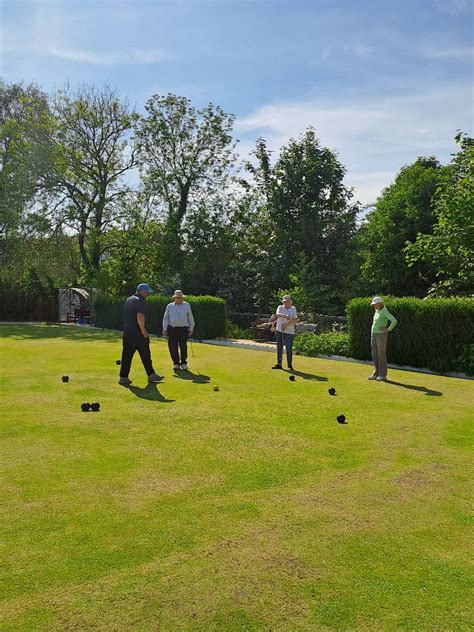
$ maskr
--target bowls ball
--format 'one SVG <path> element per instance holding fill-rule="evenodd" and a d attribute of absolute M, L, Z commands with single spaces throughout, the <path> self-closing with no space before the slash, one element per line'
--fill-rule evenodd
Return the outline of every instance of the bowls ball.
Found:
<path fill-rule="evenodd" d="M 333 396 L 337 393 L 336 392 L 335 388 L 329 388 L 328 391 L 329 395 Z"/>
<path fill-rule="evenodd" d="M 86 412 L 90 410 L 91 406 L 92 405 L 88 402 L 83 402 L 81 405 L 81 410 L 84 412 Z"/>
<path fill-rule="evenodd" d="M 96 412 L 100 410 L 100 403 L 98 402 L 92 402 L 90 405 L 91 410 Z"/>
<path fill-rule="evenodd" d="M 345 415 L 341 414 L 337 416 L 337 419 L 338 423 L 343 424 L 347 423 L 346 422 L 346 418 Z"/>
<path fill-rule="evenodd" d="M 69 380 L 69 376 L 65 375 L 62 376 L 62 381 L 63 383 L 67 383 Z"/>
<path fill-rule="evenodd" d="M 295 380 L 296 379 L 294 375 L 290 375 L 289 378 L 290 381 L 294 382 Z"/>

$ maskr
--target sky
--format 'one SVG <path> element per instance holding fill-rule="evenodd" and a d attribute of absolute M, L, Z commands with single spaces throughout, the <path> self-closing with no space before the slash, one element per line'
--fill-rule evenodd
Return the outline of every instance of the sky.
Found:
<path fill-rule="evenodd" d="M 312 125 L 322 144 L 335 150 L 347 170 L 346 185 L 354 187 L 355 198 L 364 204 L 373 203 L 384 187 L 390 185 L 400 168 L 421 156 L 434 155 L 445 164 L 456 149 L 454 139 L 457 129 L 473 134 L 473 2 L 467 0 L 45 0 L 1 0 L 0 76 L 7 82 L 35 82 L 50 93 L 59 88 L 84 84 L 109 85 L 141 112 L 150 95 L 172 93 L 188 97 L 199 108 L 211 102 L 236 115 L 235 131 L 241 156 L 247 158 L 258 137 L 263 136 L 276 156 L 280 147 Z"/>

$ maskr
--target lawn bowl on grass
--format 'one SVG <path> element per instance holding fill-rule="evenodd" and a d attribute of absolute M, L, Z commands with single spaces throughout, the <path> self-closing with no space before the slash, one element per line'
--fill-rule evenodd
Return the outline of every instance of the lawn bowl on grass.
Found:
<path fill-rule="evenodd" d="M 472 517 L 471 513 L 473 409 L 473 381 L 392 370 L 382 388 L 371 388 L 366 365 L 298 356 L 298 387 L 289 394 L 287 382 L 268 370 L 268 352 L 201 344 L 199 348 L 199 375 L 150 385 L 138 357 L 131 366 L 132 388 L 120 388 L 110 354 L 121 346 L 121 333 L 75 327 L 1 325 L 2 383 L 0 438 L 3 513 L 0 630 L 352 630 L 385 632 L 391 630 L 472 630 Z M 168 378 L 172 375 L 166 341 L 150 340 L 154 366 Z M 336 400 L 327 396 L 330 380 L 343 395 L 348 428 L 335 432 Z M 58 389 L 56 375 L 74 358 L 74 384 Z M 101 402 L 100 414 L 79 415 L 81 400 Z M 209 397 L 209 380 L 221 387 L 223 396 Z M 35 366 L 35 372 L 22 371 L 23 364 Z"/>

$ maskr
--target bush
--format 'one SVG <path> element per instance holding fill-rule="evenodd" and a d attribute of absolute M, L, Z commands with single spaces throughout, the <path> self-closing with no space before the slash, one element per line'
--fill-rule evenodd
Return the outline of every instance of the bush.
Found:
<path fill-rule="evenodd" d="M 386 305 L 398 320 L 397 326 L 389 336 L 388 351 L 389 361 L 397 364 L 429 369 L 439 372 L 459 371 L 460 362 L 470 372 L 467 348 L 474 343 L 474 298 L 427 299 L 386 297 Z M 369 298 L 357 298 L 350 300 L 346 307 L 350 340 L 350 356 L 367 361 L 371 358 L 370 347 L 370 335 L 373 313 Z"/>
<path fill-rule="evenodd" d="M 226 325 L 226 337 L 236 339 L 252 339 L 252 332 L 248 328 L 241 327 L 230 320 L 227 320 Z"/>
<path fill-rule="evenodd" d="M 0 321 L 47 321 L 58 322 L 58 297 L 57 288 L 53 287 L 51 283 L 41 281 L 38 277 L 31 277 L 18 283 L 2 282 L 0 285 Z"/>
<path fill-rule="evenodd" d="M 226 311 L 224 299 L 208 296 L 187 296 L 186 301 L 190 303 L 196 323 L 193 337 L 200 339 L 214 338 L 225 335 L 226 327 Z M 94 306 L 96 317 L 95 325 L 99 327 L 121 330 L 123 326 L 123 312 L 125 297 L 117 298 L 102 296 L 97 299 Z M 147 298 L 148 308 L 146 326 L 149 333 L 161 335 L 163 315 L 167 304 L 171 302 L 170 297 L 159 295 Z"/>
<path fill-rule="evenodd" d="M 324 333 L 317 335 L 311 333 L 307 333 L 295 337 L 294 342 L 294 346 L 295 352 L 299 355 L 309 356 L 326 355 L 330 355 L 349 356 L 349 335 L 345 333 Z"/>

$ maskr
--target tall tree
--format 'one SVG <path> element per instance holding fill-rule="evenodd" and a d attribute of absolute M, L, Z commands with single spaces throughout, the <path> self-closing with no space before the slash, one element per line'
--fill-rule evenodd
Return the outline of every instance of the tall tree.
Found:
<path fill-rule="evenodd" d="M 442 177 L 435 193 L 433 206 L 435 221 L 433 231 L 421 231 L 404 250 L 410 269 L 427 265 L 434 280 L 430 290 L 432 294 L 442 296 L 460 292 L 470 294 L 474 293 L 474 139 L 460 132 L 455 138 L 460 148 L 449 165 L 443 170 Z"/>
<path fill-rule="evenodd" d="M 165 219 L 166 231 L 166 257 L 170 265 L 170 271 L 178 271 L 182 268 L 181 247 L 180 247 L 182 223 L 189 209 L 199 207 L 202 200 L 224 187 L 231 167 L 235 160 L 232 133 L 234 116 L 211 104 L 198 111 L 187 98 L 168 94 L 167 96 L 153 95 L 146 104 L 146 116 L 141 118 L 137 130 L 141 164 L 147 189 L 154 198 Z"/>
<path fill-rule="evenodd" d="M 442 178 L 443 169 L 434 157 L 420 157 L 413 164 L 403 167 L 392 184 L 383 191 L 361 229 L 357 239 L 359 254 L 361 258 L 361 280 L 367 292 L 424 296 L 433 279 L 428 266 L 419 261 L 410 268 L 406 263 L 404 249 L 407 241 L 414 241 L 419 232 L 428 234 L 432 232 L 435 219 L 433 208 L 433 196 Z"/>
<path fill-rule="evenodd" d="M 131 142 L 131 133 L 135 116 L 129 109 L 127 103 L 121 102 L 115 92 L 106 87 L 100 91 L 92 87 L 84 86 L 74 93 L 60 92 L 55 101 L 53 110 L 56 120 L 54 141 L 59 157 L 54 177 L 48 184 L 48 189 L 55 199 L 51 206 L 55 223 L 74 233 L 78 242 L 85 280 L 92 283 L 99 273 L 102 259 L 109 246 L 106 232 L 121 219 L 124 207 L 120 202 L 129 190 L 123 176 L 136 165 L 135 150 Z"/>
<path fill-rule="evenodd" d="M 307 290 L 313 309 L 333 307 L 341 290 L 344 273 L 344 261 L 349 242 L 355 230 L 355 219 L 358 207 L 350 203 L 352 192 L 342 183 L 346 171 L 333 151 L 321 146 L 313 129 L 309 128 L 300 138 L 290 140 L 272 167 L 265 141 L 259 139 L 255 153 L 257 165 L 247 165 L 254 179 L 253 187 L 261 201 L 261 214 L 267 239 L 267 248 L 270 260 L 273 290 L 290 285 L 289 274 L 294 272 L 295 265 L 301 269 L 301 283 L 308 284 Z"/>
<path fill-rule="evenodd" d="M 17 246 L 21 244 L 29 221 L 33 224 L 34 215 L 31 211 L 44 174 L 50 170 L 52 162 L 52 147 L 50 141 L 51 130 L 49 109 L 47 97 L 36 85 L 8 84 L 0 81 L 0 232 L 2 261 L 5 265 L 12 262 Z"/>

